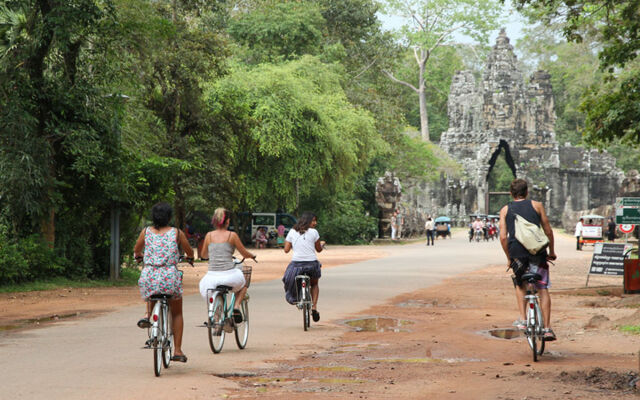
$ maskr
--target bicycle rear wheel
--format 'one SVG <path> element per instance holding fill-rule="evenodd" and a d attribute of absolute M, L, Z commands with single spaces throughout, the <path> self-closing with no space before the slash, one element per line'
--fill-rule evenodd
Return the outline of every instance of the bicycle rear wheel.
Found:
<path fill-rule="evenodd" d="M 307 304 L 306 303 L 303 307 L 303 325 L 304 331 L 307 331 L 310 325 L 310 306 Z"/>
<path fill-rule="evenodd" d="M 174 344 L 173 342 L 172 321 L 170 311 L 168 306 L 162 307 L 163 321 L 163 329 L 165 333 L 164 338 L 162 345 L 162 363 L 165 368 L 169 368 L 170 363 L 173 352 L 173 348 Z"/>
<path fill-rule="evenodd" d="M 210 347 L 213 353 L 219 353 L 222 349 L 224 343 L 225 333 L 223 329 L 225 316 L 224 313 L 224 299 L 222 293 L 217 293 L 214 299 L 213 306 L 213 315 L 208 322 L 208 334 Z"/>
<path fill-rule="evenodd" d="M 303 318 L 303 325 L 304 331 L 307 331 L 310 326 L 310 320 L 311 298 L 309 288 L 309 282 L 307 279 L 302 288 Z"/>
<path fill-rule="evenodd" d="M 248 301 L 245 297 L 241 303 L 241 308 L 240 308 L 243 318 L 243 322 L 235 325 L 235 330 L 234 328 L 236 342 L 239 349 L 244 349 L 247 343 L 249 331 L 249 312 Z"/>

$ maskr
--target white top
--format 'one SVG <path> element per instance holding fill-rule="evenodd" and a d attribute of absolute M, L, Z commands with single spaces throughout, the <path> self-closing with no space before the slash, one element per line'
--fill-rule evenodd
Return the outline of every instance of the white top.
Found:
<path fill-rule="evenodd" d="M 581 236 L 582 232 L 583 226 L 582 222 L 578 221 L 578 223 L 576 224 L 574 236 L 578 237 Z"/>
<path fill-rule="evenodd" d="M 292 229 L 289 231 L 285 240 L 293 245 L 292 246 L 293 254 L 292 261 L 313 261 L 317 260 L 315 245 L 316 241 L 318 241 L 320 237 L 318 231 L 310 227 L 304 234 L 300 235 L 296 230 Z"/>
<path fill-rule="evenodd" d="M 427 220 L 425 224 L 425 229 L 428 230 L 433 230 L 434 228 L 434 224 L 433 220 Z"/>

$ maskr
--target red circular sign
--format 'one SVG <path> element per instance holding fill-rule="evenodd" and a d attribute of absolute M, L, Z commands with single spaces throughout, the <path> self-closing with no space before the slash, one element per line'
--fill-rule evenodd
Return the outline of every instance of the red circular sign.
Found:
<path fill-rule="evenodd" d="M 631 224 L 622 224 L 618 226 L 621 232 L 626 234 L 629 233 L 633 232 L 635 225 Z"/>

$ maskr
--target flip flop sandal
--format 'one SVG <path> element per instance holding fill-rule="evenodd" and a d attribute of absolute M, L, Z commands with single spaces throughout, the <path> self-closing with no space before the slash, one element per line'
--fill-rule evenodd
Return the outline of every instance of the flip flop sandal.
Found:
<path fill-rule="evenodd" d="M 143 317 L 137 322 L 137 326 L 143 329 L 152 327 L 151 326 L 151 324 L 148 318 L 149 317 Z"/>
<path fill-rule="evenodd" d="M 233 312 L 233 318 L 235 323 L 238 324 L 243 322 L 243 317 L 240 310 L 238 309 L 234 309 Z"/>
<path fill-rule="evenodd" d="M 318 311 L 316 310 L 312 310 L 312 317 L 314 322 L 318 322 L 320 319 L 320 315 Z"/>
<path fill-rule="evenodd" d="M 543 330 L 543 340 L 546 341 L 554 341 L 557 339 L 552 329 L 548 328 Z"/>
<path fill-rule="evenodd" d="M 171 357 L 172 362 L 173 361 L 185 363 L 187 362 L 187 358 L 186 355 L 175 355 Z"/>

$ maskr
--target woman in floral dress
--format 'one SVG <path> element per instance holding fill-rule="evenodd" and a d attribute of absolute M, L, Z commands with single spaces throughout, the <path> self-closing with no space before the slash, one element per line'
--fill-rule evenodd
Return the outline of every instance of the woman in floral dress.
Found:
<path fill-rule="evenodd" d="M 180 256 L 180 249 L 183 249 L 187 256 L 187 260 L 193 261 L 194 254 L 184 233 L 180 230 L 169 225 L 172 215 L 172 208 L 166 203 L 157 203 L 151 210 L 153 225 L 144 229 L 140 234 L 134 248 L 134 254 L 137 261 L 144 260 L 144 267 L 138 282 L 141 296 L 147 303 L 147 311 L 145 316 L 137 322 L 140 328 L 150 327 L 149 315 L 153 305 L 148 300 L 151 295 L 158 294 L 169 294 L 174 295 L 169 302 L 172 316 L 175 347 L 173 361 L 187 362 L 187 358 L 181 349 L 183 330 L 182 297 L 183 290 L 182 283 L 182 277 L 177 268 Z"/>

